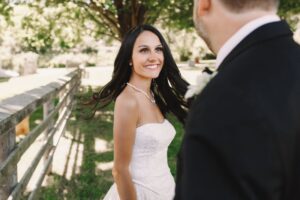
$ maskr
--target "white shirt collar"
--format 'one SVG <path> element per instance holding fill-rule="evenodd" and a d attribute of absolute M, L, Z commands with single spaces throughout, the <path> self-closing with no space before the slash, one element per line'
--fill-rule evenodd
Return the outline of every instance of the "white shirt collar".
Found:
<path fill-rule="evenodd" d="M 216 67 L 218 68 L 220 65 L 232 50 L 248 35 L 252 32 L 259 27 L 268 23 L 279 21 L 280 21 L 280 18 L 276 15 L 268 15 L 253 20 L 248 23 L 238 30 L 234 35 L 230 37 L 220 49 L 217 56 L 216 61 Z"/>

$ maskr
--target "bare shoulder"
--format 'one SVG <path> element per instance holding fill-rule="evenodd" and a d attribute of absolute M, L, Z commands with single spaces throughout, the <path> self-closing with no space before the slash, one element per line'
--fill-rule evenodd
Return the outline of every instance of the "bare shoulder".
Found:
<path fill-rule="evenodd" d="M 120 94 L 117 98 L 115 103 L 117 107 L 118 106 L 124 107 L 124 109 L 137 109 L 138 102 L 137 101 L 136 97 L 130 92 L 125 88 Z"/>
<path fill-rule="evenodd" d="M 125 88 L 117 98 L 115 102 L 115 112 L 120 112 L 132 115 L 133 113 L 133 115 L 138 113 L 138 103 L 136 98 L 129 90 Z"/>

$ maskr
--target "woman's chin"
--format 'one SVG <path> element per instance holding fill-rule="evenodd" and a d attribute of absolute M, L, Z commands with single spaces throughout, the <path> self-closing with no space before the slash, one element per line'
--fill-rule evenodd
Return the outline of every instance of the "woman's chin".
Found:
<path fill-rule="evenodd" d="M 151 77 L 153 79 L 157 78 L 159 76 L 160 72 L 161 71 L 157 72 L 152 72 L 151 75 L 149 73 L 149 77 Z"/>
<path fill-rule="evenodd" d="M 153 79 L 153 78 L 157 78 L 159 75 L 161 71 L 161 70 L 156 69 L 154 70 L 147 70 L 149 69 L 145 70 L 144 75 L 146 77 Z"/>

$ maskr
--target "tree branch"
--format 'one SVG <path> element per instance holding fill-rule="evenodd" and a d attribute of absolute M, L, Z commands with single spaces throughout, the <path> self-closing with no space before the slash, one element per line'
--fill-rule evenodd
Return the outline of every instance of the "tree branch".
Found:
<path fill-rule="evenodd" d="M 99 6 L 93 1 L 89 4 L 85 2 L 79 1 L 81 2 L 76 2 L 77 5 L 80 5 L 84 7 L 84 8 L 91 18 L 93 20 L 100 25 L 104 25 L 110 32 L 110 34 L 106 34 L 104 35 L 108 35 L 118 40 L 122 39 L 121 38 L 121 36 L 118 23 L 116 19 L 114 18 L 112 18 L 108 15 L 113 15 L 113 13 L 108 11 L 108 10 L 103 9 L 103 7 Z M 95 14 L 90 11 L 95 11 Z M 95 15 L 99 17 L 97 19 L 95 16 Z M 118 35 L 118 37 L 115 36 Z"/>
<path fill-rule="evenodd" d="M 104 25 L 109 31 L 110 32 L 105 31 L 107 32 L 102 31 L 104 32 L 101 31 L 100 33 L 111 37 L 115 39 L 120 40 L 120 37 L 116 36 L 116 33 L 112 30 L 110 25 L 107 22 L 99 20 L 98 17 L 97 19 L 93 13 L 91 13 L 91 11 L 87 8 L 86 7 L 84 8 L 92 20 L 96 22 L 99 25 Z"/>
<path fill-rule="evenodd" d="M 128 24 L 128 20 L 126 18 L 125 12 L 125 8 L 122 0 L 114 0 L 114 4 L 116 8 L 117 12 L 117 17 L 119 22 L 120 28 L 120 33 L 122 38 L 123 36 L 127 30 L 126 29 L 126 22 L 125 24 L 126 20 Z M 131 26 L 130 23 L 129 26 Z"/>
<path fill-rule="evenodd" d="M 106 19 L 112 27 L 113 26 L 119 33 L 118 28 L 119 30 L 118 21 L 117 19 L 116 19 L 114 14 L 108 10 L 102 9 L 104 8 L 100 6 L 96 6 L 98 5 L 92 0 L 91 1 L 90 5 L 89 3 L 89 8 L 95 11 L 97 11 L 95 12 L 101 16 L 99 17 L 102 17 Z"/>

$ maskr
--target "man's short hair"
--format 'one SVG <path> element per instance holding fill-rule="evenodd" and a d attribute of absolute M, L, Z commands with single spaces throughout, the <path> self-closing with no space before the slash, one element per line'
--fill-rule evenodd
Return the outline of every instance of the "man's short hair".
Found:
<path fill-rule="evenodd" d="M 236 12 L 241 12 L 246 10 L 250 10 L 255 8 L 259 8 L 263 10 L 270 10 L 276 8 L 278 8 L 280 0 L 220 0 L 224 5 L 226 7 L 230 10 Z"/>

